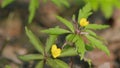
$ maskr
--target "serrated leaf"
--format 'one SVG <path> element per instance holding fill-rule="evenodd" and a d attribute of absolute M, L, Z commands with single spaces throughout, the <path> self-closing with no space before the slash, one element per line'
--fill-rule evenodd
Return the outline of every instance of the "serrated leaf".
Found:
<path fill-rule="evenodd" d="M 41 42 L 38 38 L 39 37 L 37 37 L 33 34 L 31 30 L 29 30 L 26 26 L 25 28 L 26 34 L 28 37 L 30 41 L 36 49 L 37 50 L 41 53 L 44 54 L 43 44 Z"/>
<path fill-rule="evenodd" d="M 95 38 L 89 35 L 86 35 L 86 36 L 91 43 L 94 44 L 95 47 L 103 51 L 108 55 L 110 55 L 110 53 L 108 49 L 102 42 Z"/>
<path fill-rule="evenodd" d="M 108 28 L 109 26 L 110 25 L 106 25 L 94 24 L 90 24 L 88 25 L 84 28 L 89 29 L 98 30 Z"/>
<path fill-rule="evenodd" d="M 78 19 L 78 24 L 80 22 L 81 18 L 86 18 L 87 20 L 88 16 L 90 16 L 92 14 L 91 9 L 92 11 L 91 6 L 88 2 L 83 8 L 79 10 Z"/>
<path fill-rule="evenodd" d="M 66 26 L 74 33 L 75 32 L 74 29 L 73 24 L 67 20 L 59 16 L 57 16 L 57 19 L 60 21 Z"/>
<path fill-rule="evenodd" d="M 79 36 L 77 36 L 78 40 L 75 42 L 76 48 L 78 52 L 81 56 L 81 61 L 83 59 L 86 49 L 85 48 L 85 44 L 83 39 Z"/>
<path fill-rule="evenodd" d="M 46 33 L 52 35 L 59 35 L 67 33 L 70 33 L 70 31 L 57 27 L 53 28 L 51 28 L 44 30 L 41 31 L 44 33 Z"/>
<path fill-rule="evenodd" d="M 39 6 L 39 1 L 37 0 L 30 0 L 29 9 L 29 15 L 28 19 L 29 25 L 31 23 L 35 15 L 36 10 Z"/>
<path fill-rule="evenodd" d="M 78 55 L 78 54 L 75 48 L 69 47 L 71 48 L 63 49 L 59 57 L 63 57 L 74 56 Z"/>
<path fill-rule="evenodd" d="M 27 55 L 19 56 L 20 59 L 25 61 L 38 60 L 44 59 L 44 56 L 39 54 L 31 54 Z"/>
<path fill-rule="evenodd" d="M 47 38 L 46 47 L 45 49 L 47 53 L 48 52 L 53 44 L 54 44 L 57 38 L 57 35 L 50 35 L 48 39 Z"/>
<path fill-rule="evenodd" d="M 38 62 L 36 66 L 34 67 L 37 68 L 43 68 L 44 66 L 44 61 L 43 60 L 39 62 Z"/>
<path fill-rule="evenodd" d="M 61 60 L 57 59 L 54 59 L 54 60 L 59 67 L 60 68 L 71 68 L 67 65 L 69 64 L 67 64 Z"/>

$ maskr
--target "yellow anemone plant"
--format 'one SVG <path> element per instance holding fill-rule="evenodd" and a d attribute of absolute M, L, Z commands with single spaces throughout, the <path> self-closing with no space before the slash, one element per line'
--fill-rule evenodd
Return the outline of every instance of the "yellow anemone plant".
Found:
<path fill-rule="evenodd" d="M 84 27 L 88 25 L 89 23 L 86 18 L 82 18 L 79 23 L 81 27 Z"/>
<path fill-rule="evenodd" d="M 55 44 L 53 45 L 52 46 L 51 51 L 53 58 L 57 58 L 61 53 L 61 49 L 56 47 L 58 46 Z"/>

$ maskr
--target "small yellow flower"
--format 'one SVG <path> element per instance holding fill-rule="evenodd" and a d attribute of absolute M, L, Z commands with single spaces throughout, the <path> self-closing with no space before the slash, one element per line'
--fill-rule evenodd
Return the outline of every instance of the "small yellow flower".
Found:
<path fill-rule="evenodd" d="M 60 48 L 56 48 L 58 47 L 54 44 L 55 45 L 52 45 L 51 51 L 52 55 L 54 58 L 58 57 L 61 53 L 61 49 Z"/>
<path fill-rule="evenodd" d="M 88 25 L 89 23 L 86 18 L 83 18 L 81 19 L 79 25 L 80 23 L 80 26 L 84 27 Z"/>

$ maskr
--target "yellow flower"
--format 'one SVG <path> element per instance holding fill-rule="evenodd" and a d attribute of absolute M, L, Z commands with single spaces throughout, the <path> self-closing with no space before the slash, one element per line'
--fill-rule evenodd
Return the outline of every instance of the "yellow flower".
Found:
<path fill-rule="evenodd" d="M 80 27 L 81 25 L 83 27 L 88 25 L 89 23 L 86 18 L 82 18 L 80 21 L 79 25 L 80 23 Z"/>
<path fill-rule="evenodd" d="M 54 58 L 58 57 L 61 53 L 61 49 L 60 48 L 56 48 L 58 47 L 54 44 L 55 45 L 52 45 L 51 51 L 52 55 Z"/>

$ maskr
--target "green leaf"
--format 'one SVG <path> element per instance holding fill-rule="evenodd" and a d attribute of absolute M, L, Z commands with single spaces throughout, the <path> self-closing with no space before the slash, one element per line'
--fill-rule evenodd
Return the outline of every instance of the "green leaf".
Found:
<path fill-rule="evenodd" d="M 87 30 L 85 31 L 89 33 L 89 35 L 96 37 L 97 37 L 96 33 L 91 30 Z"/>
<path fill-rule="evenodd" d="M 74 38 L 76 35 L 74 34 L 70 34 L 66 36 L 66 41 L 71 42 L 73 42 Z"/>
<path fill-rule="evenodd" d="M 75 48 L 69 47 L 71 48 L 63 49 L 59 57 L 63 57 L 74 56 L 78 55 L 78 54 Z"/>
<path fill-rule="evenodd" d="M 84 0 L 85 2 L 90 3 L 90 4 L 92 8 L 92 9 L 96 11 L 98 9 L 99 5 L 99 1 L 97 0 Z"/>
<path fill-rule="evenodd" d="M 20 59 L 25 61 L 38 60 L 44 59 L 44 56 L 39 54 L 31 54 L 27 55 L 19 56 Z"/>
<path fill-rule="evenodd" d="M 53 59 L 49 58 L 48 58 L 46 63 L 48 63 L 46 64 L 53 68 L 58 68 L 57 64 L 56 63 Z"/>
<path fill-rule="evenodd" d="M 108 49 L 102 42 L 95 38 L 89 35 L 86 35 L 86 36 L 91 43 L 97 48 L 103 51 L 108 55 L 110 55 L 110 53 Z"/>
<path fill-rule="evenodd" d="M 37 37 L 33 34 L 31 30 L 30 30 L 26 27 L 25 26 L 26 34 L 28 37 L 30 41 L 34 46 L 40 53 L 44 54 L 44 49 L 42 45 L 43 45 L 39 39 L 37 38 L 39 37 Z"/>
<path fill-rule="evenodd" d="M 11 66 L 9 65 L 5 65 L 5 68 L 11 68 Z"/>
<path fill-rule="evenodd" d="M 91 9 L 92 11 L 91 6 L 88 2 L 83 8 L 79 10 L 78 19 L 78 24 L 80 22 L 81 18 L 86 18 L 87 20 L 88 16 L 90 16 L 92 14 Z"/>
<path fill-rule="evenodd" d="M 2 7 L 3 8 L 7 6 L 11 3 L 15 1 L 16 0 L 2 0 L 1 8 Z"/>
<path fill-rule="evenodd" d="M 58 59 L 54 59 L 54 60 L 59 67 L 60 68 L 71 68 L 68 66 L 69 65 L 64 62 Z"/>
<path fill-rule="evenodd" d="M 74 33 L 75 32 L 74 29 L 73 24 L 67 20 L 59 16 L 57 16 L 58 21 L 59 20 L 66 26 Z"/>
<path fill-rule="evenodd" d="M 81 55 L 81 61 L 83 59 L 86 49 L 85 48 L 85 44 L 83 39 L 78 35 L 77 36 L 78 39 L 75 43 L 78 53 Z"/>
<path fill-rule="evenodd" d="M 89 44 L 86 44 L 85 47 L 87 51 L 91 51 L 95 48 Z"/>
<path fill-rule="evenodd" d="M 44 66 L 44 61 L 43 60 L 39 62 L 38 62 L 36 66 L 34 67 L 37 68 L 43 68 Z"/>
<path fill-rule="evenodd" d="M 69 68 L 69 66 L 64 62 L 58 59 L 54 59 L 48 58 L 47 60 L 47 64 L 53 68 Z"/>
<path fill-rule="evenodd" d="M 108 25 L 102 25 L 98 24 L 100 25 L 96 24 L 90 24 L 84 28 L 89 29 L 94 29 L 95 30 L 108 28 L 110 26 Z"/>
<path fill-rule="evenodd" d="M 70 33 L 70 31 L 57 27 L 53 28 L 51 28 L 44 30 L 42 30 L 42 32 L 52 35 L 59 35 L 67 33 Z"/>
<path fill-rule="evenodd" d="M 31 23 L 35 15 L 36 10 L 39 6 L 39 0 L 31 0 L 29 6 L 29 16 L 28 20 L 29 24 Z"/>
<path fill-rule="evenodd" d="M 50 35 L 48 39 L 47 38 L 46 47 L 45 49 L 47 53 L 48 52 L 53 44 L 55 44 L 56 38 L 57 40 L 57 35 Z"/>
<path fill-rule="evenodd" d="M 53 3 L 59 7 L 62 7 L 64 4 L 64 6 L 69 7 L 70 5 L 68 1 L 69 0 L 51 0 Z"/>

